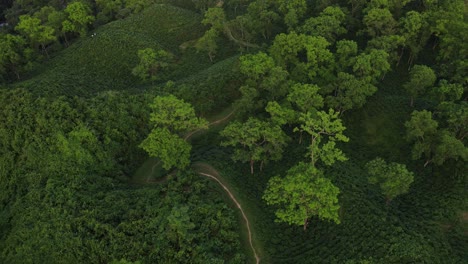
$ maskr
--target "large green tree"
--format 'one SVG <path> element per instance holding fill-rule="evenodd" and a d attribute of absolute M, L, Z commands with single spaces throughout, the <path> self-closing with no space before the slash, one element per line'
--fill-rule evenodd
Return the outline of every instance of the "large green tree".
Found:
<path fill-rule="evenodd" d="M 315 36 L 321 36 L 327 39 L 330 43 L 334 43 L 337 38 L 342 35 L 347 33 L 347 29 L 343 26 L 345 22 L 346 16 L 342 9 L 338 7 L 334 6 L 329 6 L 322 11 L 317 17 L 312 17 L 307 19 L 301 29 L 302 32 Z"/>
<path fill-rule="evenodd" d="M 32 17 L 28 15 L 21 15 L 19 24 L 14 28 L 28 39 L 31 46 L 35 48 L 41 46 L 43 53 L 44 51 L 48 57 L 47 45 L 57 40 L 53 28 L 48 26 L 43 26 L 39 18 Z"/>
<path fill-rule="evenodd" d="M 410 106 L 413 106 L 414 98 L 418 96 L 423 95 L 428 92 L 428 89 L 432 87 L 435 83 L 437 77 L 434 72 L 430 67 L 423 65 L 415 65 L 410 71 L 410 80 L 404 84 L 404 88 L 408 91 L 411 96 Z"/>
<path fill-rule="evenodd" d="M 270 160 L 278 161 L 282 158 L 283 149 L 288 139 L 287 135 L 282 130 L 278 125 L 259 120 L 255 118 L 249 118 L 246 122 L 242 123 L 236 121 L 228 125 L 220 134 L 226 139 L 221 144 L 224 146 L 233 146 L 234 148 L 232 159 L 236 161 L 246 162 L 250 162 L 251 175 L 254 173 L 254 164 L 256 161 L 260 161 L 260 171 L 262 168 L 264 163 Z"/>
<path fill-rule="evenodd" d="M 384 160 L 380 158 L 377 158 L 365 164 L 369 174 L 368 180 L 372 184 L 379 184 L 381 190 L 385 196 L 388 205 L 396 196 L 409 192 L 408 191 L 411 184 L 414 180 L 414 174 L 406 169 L 405 165 L 392 162 L 393 163 L 388 163 Z"/>
<path fill-rule="evenodd" d="M 265 191 L 263 198 L 268 205 L 273 205 L 278 207 L 275 213 L 278 222 L 285 222 L 292 225 L 302 225 L 305 231 L 306 230 L 311 217 L 317 217 L 320 219 L 333 221 L 338 224 L 340 223 L 338 212 L 339 208 L 338 201 L 339 189 L 328 179 L 324 177 L 322 172 L 310 164 L 303 163 L 299 163 L 288 171 L 286 176 L 282 178 L 278 176 L 271 178 Z"/>
<path fill-rule="evenodd" d="M 172 95 L 167 96 L 160 96 L 156 97 L 150 106 L 152 110 L 150 118 L 153 128 L 149 135 L 139 146 L 147 151 L 150 156 L 159 158 L 163 163 L 163 167 L 168 170 L 174 167 L 184 169 L 189 163 L 191 146 L 183 137 L 187 132 L 207 127 L 207 121 L 201 118 L 196 117 L 194 109 L 190 104 L 178 99 Z"/>
<path fill-rule="evenodd" d="M 62 24 L 64 32 L 68 32 L 79 33 L 81 37 L 85 36 L 88 30 L 89 25 L 94 22 L 95 18 L 92 14 L 91 8 L 85 3 L 78 1 L 76 1 L 69 4 L 63 11 L 67 14 L 67 18 Z"/>
<path fill-rule="evenodd" d="M 328 113 L 324 111 L 301 113 L 299 117 L 299 127 L 294 128 L 294 131 L 305 132 L 310 136 L 311 140 L 307 156 L 311 158 L 311 164 L 314 166 L 318 161 L 322 161 L 324 164 L 329 166 L 333 164 L 337 161 L 345 161 L 347 159 L 343 152 L 335 146 L 337 141 L 347 142 L 350 140 L 342 133 L 346 129 L 343 125 L 341 119 L 338 118 L 339 113 L 331 109 L 330 109 Z"/>

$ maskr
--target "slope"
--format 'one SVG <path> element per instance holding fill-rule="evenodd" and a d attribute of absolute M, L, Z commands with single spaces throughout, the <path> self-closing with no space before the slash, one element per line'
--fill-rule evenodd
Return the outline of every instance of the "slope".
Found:
<path fill-rule="evenodd" d="M 159 4 L 146 9 L 141 13 L 133 15 L 125 19 L 112 22 L 97 29 L 94 36 L 90 35 L 77 40 L 69 47 L 53 55 L 53 57 L 31 73 L 29 79 L 15 84 L 14 87 L 23 87 L 40 95 L 49 95 L 92 96 L 98 92 L 108 90 L 118 90 L 131 89 L 140 86 L 140 81 L 131 74 L 131 70 L 138 62 L 137 51 L 144 48 L 163 49 L 169 51 L 175 55 L 175 62 L 169 73 L 161 77 L 161 81 L 176 79 L 187 76 L 188 72 L 195 73 L 211 64 L 205 54 L 198 53 L 192 48 L 187 49 L 182 52 L 178 47 L 183 43 L 200 37 L 203 33 L 204 29 L 200 22 L 201 16 L 191 11 L 170 5 Z"/>

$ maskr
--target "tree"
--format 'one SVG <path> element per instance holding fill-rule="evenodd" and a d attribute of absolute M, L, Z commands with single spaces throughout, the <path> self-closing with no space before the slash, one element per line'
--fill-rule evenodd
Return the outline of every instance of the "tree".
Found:
<path fill-rule="evenodd" d="M 220 133 L 226 140 L 221 143 L 222 146 L 231 146 L 235 147 L 232 159 L 235 161 L 250 162 L 251 175 L 255 172 L 253 166 L 256 161 L 260 161 L 260 170 L 262 170 L 263 164 L 269 160 L 281 160 L 283 149 L 288 139 L 287 135 L 283 132 L 279 126 L 259 120 L 255 118 L 249 118 L 246 122 L 242 123 L 238 122 L 234 122 L 230 124 Z"/>
<path fill-rule="evenodd" d="M 190 164 L 190 157 L 191 145 L 184 140 L 180 137 L 176 135 L 171 133 L 167 128 L 161 128 L 155 127 L 148 136 L 139 146 L 146 151 L 151 157 L 157 157 L 162 161 L 164 169 L 168 170 L 174 167 L 181 169 L 183 169 Z"/>
<path fill-rule="evenodd" d="M 418 159 L 424 154 L 426 161 L 425 166 L 430 163 L 432 152 L 432 147 L 435 143 L 437 134 L 438 125 L 437 121 L 432 119 L 432 113 L 428 111 L 425 110 L 421 111 L 414 111 L 411 115 L 411 119 L 405 123 L 406 131 L 406 136 L 407 140 L 414 143 L 412 151 L 412 159 Z"/>
<path fill-rule="evenodd" d="M 344 72 L 352 69 L 354 57 L 357 55 L 358 51 L 357 43 L 355 41 L 349 40 L 341 40 L 336 42 L 336 50 L 335 54 L 336 66 L 338 72 L 342 70 Z"/>
<path fill-rule="evenodd" d="M 4 35 L 0 34 L 0 78 L 3 77 L 6 79 L 12 75 L 14 76 L 19 80 L 22 73 L 32 67 L 32 56 L 33 51 L 26 47 L 26 41 L 21 36 L 9 34 Z"/>
<path fill-rule="evenodd" d="M 22 15 L 18 24 L 14 29 L 18 31 L 28 39 L 32 47 L 37 48 L 38 44 L 42 47 L 43 53 L 44 51 L 48 57 L 46 46 L 51 43 L 57 40 L 57 39 L 54 33 L 54 29 L 48 26 L 41 25 L 41 20 L 37 18 L 26 15 Z"/>
<path fill-rule="evenodd" d="M 121 10 L 124 8 L 125 2 L 126 1 L 120 0 L 96 0 L 96 6 L 99 11 L 99 12 L 96 17 L 98 22 L 99 21 L 102 23 L 106 23 L 116 18 Z"/>
<path fill-rule="evenodd" d="M 424 34 L 424 31 L 428 26 L 424 19 L 423 15 L 416 11 L 408 11 L 405 15 L 400 21 L 401 26 L 402 36 L 405 40 L 405 45 L 409 48 L 410 52 L 409 63 L 411 65 L 413 60 L 415 59 L 419 52 L 424 46 L 426 42 L 430 35 L 428 34 Z"/>
<path fill-rule="evenodd" d="M 390 35 L 395 33 L 395 29 L 397 25 L 397 23 L 388 9 L 382 8 L 371 8 L 363 18 L 363 23 L 365 26 L 365 30 L 367 34 L 371 37 L 375 37 L 385 35 Z"/>
<path fill-rule="evenodd" d="M 328 113 L 321 111 L 312 113 L 312 112 L 301 113 L 299 117 L 300 126 L 295 128 L 294 131 L 305 132 L 309 134 L 311 138 L 311 144 L 309 147 L 309 153 L 307 154 L 311 159 L 312 166 L 315 166 L 316 162 L 320 160 L 326 165 L 330 166 L 337 161 L 345 161 L 347 159 L 340 149 L 336 148 L 336 141 L 348 142 L 350 140 L 342 133 L 346 128 L 343 126 L 341 121 L 338 117 L 339 113 L 330 109 Z"/>
<path fill-rule="evenodd" d="M 455 101 L 461 99 L 462 96 L 464 92 L 464 89 L 462 85 L 457 83 L 449 83 L 447 80 L 443 79 L 438 82 L 438 85 L 433 88 L 430 93 L 431 93 L 431 97 L 432 97 L 440 102 L 447 101 Z"/>
<path fill-rule="evenodd" d="M 304 24 L 301 29 L 302 32 L 310 35 L 317 36 L 321 36 L 331 43 L 334 43 L 337 37 L 347 33 L 346 27 L 343 27 L 346 17 L 345 13 L 343 12 L 341 8 L 334 6 L 329 6 L 322 11 L 317 17 L 312 17 L 306 20 Z"/>
<path fill-rule="evenodd" d="M 334 82 L 329 85 L 328 89 L 331 93 L 326 98 L 327 105 L 332 108 L 341 113 L 347 110 L 354 109 L 362 107 L 365 103 L 367 98 L 372 95 L 377 91 L 377 87 L 370 83 L 365 79 L 357 79 L 354 75 L 342 72 L 339 72 L 337 78 Z"/>
<path fill-rule="evenodd" d="M 430 67 L 423 65 L 415 65 L 410 72 L 410 79 L 403 87 L 410 93 L 411 97 L 410 105 L 413 107 L 414 97 L 421 95 L 427 92 L 428 88 L 432 87 L 435 83 L 436 80 L 436 76 L 434 72 Z"/>
<path fill-rule="evenodd" d="M 292 80 L 299 82 L 308 82 L 311 80 L 317 84 L 325 83 L 333 78 L 332 69 L 334 66 L 334 59 L 333 55 L 328 48 L 330 44 L 325 38 L 321 37 L 309 36 L 292 32 L 288 34 L 284 34 L 284 33 L 277 35 L 269 51 L 270 56 L 275 60 L 276 64 L 289 72 Z"/>
<path fill-rule="evenodd" d="M 147 138 L 140 145 L 150 156 L 160 158 L 163 163 L 163 167 L 167 170 L 173 167 L 184 169 L 189 163 L 191 146 L 182 138 L 183 134 L 193 130 L 207 128 L 207 121 L 196 117 L 193 107 L 189 104 L 171 95 L 163 97 L 158 96 L 150 106 L 152 110 L 150 120 L 154 127 Z"/>
<path fill-rule="evenodd" d="M 375 49 L 376 50 L 382 50 L 386 52 L 389 56 L 389 61 L 398 65 L 403 54 L 403 50 L 406 44 L 405 43 L 406 39 L 400 35 L 384 35 L 386 36 L 381 36 L 373 38 L 368 41 L 366 49 L 371 50 Z"/>
<path fill-rule="evenodd" d="M 380 158 L 376 158 L 366 164 L 366 169 L 368 170 L 369 176 L 368 180 L 372 184 L 379 184 L 380 188 L 385 196 L 386 197 L 387 205 L 397 196 L 408 192 L 410 186 L 414 179 L 414 174 L 406 169 L 405 165 L 392 162 L 393 163 L 388 163 L 384 160 Z"/>
<path fill-rule="evenodd" d="M 145 48 L 147 49 L 139 50 L 137 54 L 140 60 L 139 64 L 134 68 L 132 70 L 132 74 L 139 77 L 144 81 L 150 80 L 153 81 L 157 80 L 159 78 L 158 74 L 162 71 L 168 68 L 173 57 L 172 54 L 163 50 L 154 51 L 152 48 Z"/>
<path fill-rule="evenodd" d="M 287 100 L 298 108 L 301 113 L 310 112 L 315 111 L 323 107 L 324 103 L 323 97 L 319 93 L 320 88 L 316 85 L 310 84 L 303 84 L 297 83 L 291 86 L 289 94 L 287 96 Z"/>
<path fill-rule="evenodd" d="M 197 51 L 203 51 L 207 52 L 211 62 L 213 60 L 217 51 L 218 46 L 217 45 L 218 32 L 214 29 L 209 29 L 201 38 L 197 40 L 195 47 L 196 47 Z"/>
<path fill-rule="evenodd" d="M 278 9 L 284 16 L 284 21 L 290 30 L 293 30 L 295 26 L 299 23 L 300 19 L 306 14 L 307 8 L 307 4 L 305 0 L 291 0 L 289 1 L 279 1 L 279 5 Z"/>
<path fill-rule="evenodd" d="M 365 53 L 362 53 L 355 57 L 354 61 L 353 70 L 355 76 L 359 78 L 375 84 L 379 78 L 383 77 L 390 69 L 390 65 L 388 62 L 388 53 L 382 50 L 373 49 Z"/>
<path fill-rule="evenodd" d="M 146 8 L 150 6 L 155 3 L 154 0 L 125 0 L 125 7 L 130 10 L 131 10 L 132 13 L 138 13 L 142 11 Z"/>
<path fill-rule="evenodd" d="M 266 105 L 265 111 L 269 113 L 271 117 L 271 121 L 275 124 L 279 125 L 280 126 L 287 124 L 291 124 L 297 120 L 297 112 L 292 109 L 290 105 L 280 105 L 278 102 L 274 101 L 270 101 L 272 102 L 268 102 L 267 107 Z"/>
<path fill-rule="evenodd" d="M 240 63 L 239 68 L 241 73 L 247 78 L 245 84 L 258 90 L 261 97 L 267 100 L 273 100 L 281 97 L 286 94 L 288 89 L 287 82 L 288 72 L 275 64 L 273 58 L 262 52 L 254 54 L 248 54 L 240 57 Z M 265 90 L 268 93 L 264 93 Z"/>
<path fill-rule="evenodd" d="M 87 36 L 86 35 L 89 25 L 93 23 L 95 19 L 89 6 L 84 3 L 79 1 L 76 1 L 69 4 L 64 10 L 67 15 L 67 19 L 62 23 L 64 33 L 65 32 L 74 32 L 79 33 L 81 37 Z"/>
<path fill-rule="evenodd" d="M 278 222 L 285 222 L 292 225 L 303 225 L 305 231 L 311 217 L 316 216 L 320 219 L 333 221 L 338 224 L 340 223 L 338 212 L 339 209 L 338 200 L 339 189 L 328 179 L 323 177 L 323 173 L 312 165 L 303 163 L 299 163 L 288 171 L 286 177 L 282 178 L 278 176 L 271 178 L 265 191 L 263 198 L 268 205 L 276 205 L 280 207 L 275 212 Z"/>
<path fill-rule="evenodd" d="M 247 11 L 248 22 L 248 26 L 253 33 L 262 35 L 264 39 L 269 38 L 272 34 L 275 23 L 279 21 L 281 17 L 275 9 L 277 2 L 273 0 L 268 0 L 266 1 L 252 1 L 249 5 Z"/>
<path fill-rule="evenodd" d="M 54 7 L 50 6 L 43 6 L 39 11 L 35 12 L 33 16 L 40 19 L 43 26 L 48 26 L 54 29 L 54 32 L 57 39 L 61 37 L 63 37 L 65 41 L 66 45 L 69 45 L 67 40 L 66 35 L 63 31 L 63 22 L 67 19 L 67 15 L 63 10 L 57 11 Z"/>

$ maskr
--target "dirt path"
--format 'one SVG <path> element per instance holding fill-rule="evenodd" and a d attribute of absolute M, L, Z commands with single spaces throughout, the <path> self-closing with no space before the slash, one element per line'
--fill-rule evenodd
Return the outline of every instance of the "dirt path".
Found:
<path fill-rule="evenodd" d="M 235 112 L 234 110 L 229 113 L 229 114 L 222 118 L 214 121 L 208 124 L 207 126 L 208 128 L 213 125 L 221 123 L 226 120 L 230 118 Z M 188 140 L 191 137 L 196 133 L 205 129 L 198 129 L 189 133 L 184 139 L 184 140 Z"/>
<path fill-rule="evenodd" d="M 223 188 L 240 211 L 245 222 L 246 228 L 247 226 L 248 237 L 249 243 L 252 250 L 254 256 L 256 260 L 256 264 L 260 264 L 260 257 L 259 257 L 255 248 L 253 244 L 252 238 L 252 234 L 251 230 L 250 223 L 247 216 L 242 208 L 241 204 L 239 203 L 228 187 L 219 180 L 220 176 L 218 172 L 218 171 L 208 164 L 202 163 L 195 164 L 203 169 L 211 172 L 211 174 L 199 171 L 197 172 L 198 174 L 212 179 L 216 181 Z"/>
<path fill-rule="evenodd" d="M 248 234 L 249 244 L 251 248 L 257 264 L 261 263 L 260 262 L 260 258 L 253 244 L 252 233 L 249 220 L 242 207 L 233 194 L 226 185 L 222 183 L 220 174 L 217 170 L 208 164 L 204 163 L 198 163 L 193 165 L 193 167 L 199 167 L 199 170 L 196 170 L 198 174 L 202 176 L 207 177 L 214 180 L 223 188 L 240 211 L 244 220 Z M 170 173 L 159 179 L 153 180 L 150 179 L 153 174 L 155 169 L 162 163 L 159 161 L 151 167 L 151 172 L 146 178 L 145 184 L 159 184 L 167 180 L 167 178 Z M 208 124 L 208 128 L 214 125 L 219 124 L 229 119 L 235 112 L 235 109 L 225 116 L 217 120 L 213 121 Z M 188 140 L 195 134 L 205 129 L 199 129 L 191 132 L 184 137 L 184 140 Z"/>

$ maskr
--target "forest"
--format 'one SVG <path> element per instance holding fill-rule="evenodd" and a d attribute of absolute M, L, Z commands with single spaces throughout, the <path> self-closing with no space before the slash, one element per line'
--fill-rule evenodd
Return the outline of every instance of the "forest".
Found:
<path fill-rule="evenodd" d="M 175 263 L 331 263 L 358 264 L 389 263 L 468 263 L 468 8 L 464 0 L 10 0 L 0 1 L 0 263 L 110 263 L 114 264 Z"/>

